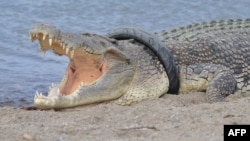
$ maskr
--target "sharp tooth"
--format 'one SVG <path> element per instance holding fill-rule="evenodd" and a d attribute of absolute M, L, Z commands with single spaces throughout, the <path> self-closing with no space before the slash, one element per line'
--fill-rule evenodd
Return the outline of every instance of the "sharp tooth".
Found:
<path fill-rule="evenodd" d="M 70 53 L 69 52 L 69 48 L 66 48 L 66 54 Z"/>
<path fill-rule="evenodd" d="M 72 50 L 71 53 L 71 58 L 73 58 L 74 54 L 74 50 Z"/>
<path fill-rule="evenodd" d="M 63 42 L 60 42 L 60 46 L 64 47 L 63 46 Z"/>
<path fill-rule="evenodd" d="M 32 38 L 32 34 L 29 35 L 30 40 L 34 40 Z"/>
<path fill-rule="evenodd" d="M 52 81 L 51 86 L 54 87 L 54 83 Z"/>
<path fill-rule="evenodd" d="M 61 89 L 57 88 L 57 94 L 60 94 L 60 90 Z"/>
<path fill-rule="evenodd" d="M 53 87 L 49 86 L 49 90 L 51 90 L 51 88 Z"/>
<path fill-rule="evenodd" d="M 65 50 L 66 46 L 66 44 L 64 43 L 62 43 L 63 50 Z"/>
<path fill-rule="evenodd" d="M 49 45 L 52 46 L 52 41 L 54 40 L 50 38 L 49 41 Z"/>
<path fill-rule="evenodd" d="M 62 43 L 63 50 L 65 50 L 65 44 Z"/>
<path fill-rule="evenodd" d="M 43 40 L 47 39 L 46 38 L 46 35 L 43 35 Z"/>
<path fill-rule="evenodd" d="M 81 81 L 80 86 L 84 86 L 84 83 L 82 82 Z"/>
<path fill-rule="evenodd" d="M 36 91 L 36 95 L 39 95 L 39 93 L 40 92 Z"/>

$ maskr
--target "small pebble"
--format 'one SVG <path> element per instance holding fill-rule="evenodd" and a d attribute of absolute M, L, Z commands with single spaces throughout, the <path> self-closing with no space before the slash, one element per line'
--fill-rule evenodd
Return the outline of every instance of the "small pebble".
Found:
<path fill-rule="evenodd" d="M 27 134 L 23 134 L 23 139 L 27 140 L 28 141 L 34 141 L 35 140 L 31 135 Z"/>

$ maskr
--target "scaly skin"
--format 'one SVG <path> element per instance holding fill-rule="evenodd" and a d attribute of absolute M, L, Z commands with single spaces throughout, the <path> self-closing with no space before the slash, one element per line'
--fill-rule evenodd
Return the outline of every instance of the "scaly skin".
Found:
<path fill-rule="evenodd" d="M 169 49 L 173 56 L 177 65 L 184 67 L 189 68 L 189 65 L 196 64 L 207 63 L 207 66 L 219 65 L 224 67 L 224 73 L 215 75 L 213 79 L 208 80 L 208 87 L 202 90 L 206 90 L 210 101 L 220 101 L 223 96 L 233 93 L 238 90 L 244 94 L 249 95 L 248 91 L 250 91 L 250 76 L 249 78 L 250 70 L 250 57 L 250 19 L 243 20 L 239 19 L 237 20 L 226 20 L 198 23 L 190 25 L 169 31 L 163 31 L 157 34 L 160 39 L 165 43 L 167 48 Z M 188 75 L 185 77 L 180 77 L 181 84 L 180 92 L 183 87 L 189 87 L 191 79 L 194 78 L 192 75 L 188 77 L 189 73 L 180 73 Z M 229 71 L 225 71 L 226 68 Z"/>
<path fill-rule="evenodd" d="M 42 46 L 41 50 L 45 51 L 52 48 L 56 54 L 63 55 L 67 55 L 70 59 L 74 58 L 72 51 L 77 52 L 83 51 L 80 54 L 86 53 L 94 60 L 102 63 L 107 62 L 106 68 L 101 72 L 101 76 L 90 84 L 84 85 L 80 84 L 78 89 L 68 95 L 62 93 L 63 85 L 68 81 L 63 79 L 61 83 L 53 87 L 50 91 L 48 96 L 41 96 L 41 94 L 37 94 L 34 99 L 35 106 L 42 109 L 55 108 L 63 108 L 70 107 L 103 101 L 114 100 L 119 104 L 126 105 L 149 98 L 155 98 L 160 96 L 168 91 L 168 76 L 172 76 L 166 73 L 158 57 L 145 47 L 144 45 L 132 40 L 114 40 L 101 36 L 89 34 L 82 35 L 62 32 L 54 27 L 49 25 L 37 25 L 30 30 L 31 40 L 38 39 Z M 208 101 L 212 102 L 217 101 L 222 101 L 224 97 L 238 90 L 244 93 L 250 90 L 249 79 L 250 50 L 249 35 L 250 20 L 229 20 L 224 21 L 205 23 L 206 22 L 186 26 L 168 31 L 163 31 L 156 34 L 164 43 L 173 56 L 176 64 L 179 68 L 180 92 L 185 93 L 197 91 L 206 91 L 207 95 Z M 137 32 L 135 28 L 122 28 L 109 33 L 109 36 L 123 35 L 129 30 Z M 94 67 L 89 62 L 89 68 Z M 43 40 L 44 35 L 49 35 Z M 69 73 L 64 76 L 67 78 Z M 48 44 L 52 41 L 52 45 Z M 93 72 L 97 70 L 93 68 Z M 92 57 L 94 55 L 98 57 Z"/>
<path fill-rule="evenodd" d="M 42 24 L 33 27 L 30 31 L 30 36 L 31 40 L 38 40 L 40 44 L 40 50 L 43 52 L 52 49 L 55 54 L 68 56 L 70 60 L 66 74 L 60 84 L 56 85 L 52 85 L 52 87 L 46 96 L 38 92 L 37 93 L 34 99 L 34 103 L 37 108 L 46 109 L 54 108 L 55 109 L 73 107 L 93 103 L 118 99 L 115 102 L 122 105 L 127 105 L 149 98 L 157 98 L 168 91 L 169 82 L 166 72 L 156 56 L 144 45 L 131 40 L 123 41 L 118 41 L 97 35 L 91 34 L 82 34 L 66 33 L 59 30 L 53 26 L 46 24 Z"/>

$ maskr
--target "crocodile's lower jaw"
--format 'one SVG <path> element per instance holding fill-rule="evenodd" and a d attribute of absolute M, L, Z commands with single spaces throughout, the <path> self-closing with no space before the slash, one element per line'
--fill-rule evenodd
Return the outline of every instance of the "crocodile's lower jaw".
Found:
<path fill-rule="evenodd" d="M 40 95 L 36 95 L 34 99 L 34 106 L 41 109 L 52 109 L 50 108 L 57 109 L 65 108 L 68 107 L 66 108 L 77 106 L 79 104 L 77 100 L 76 100 L 78 96 L 77 92 L 76 94 L 75 92 L 74 94 L 66 96 L 59 95 L 55 96 L 48 96 Z"/>
<path fill-rule="evenodd" d="M 93 54 L 87 52 L 83 50 L 77 49 L 76 49 L 69 51 L 69 49 L 63 45 L 63 43 L 58 40 L 54 39 L 49 39 L 48 36 L 44 35 L 41 33 L 35 35 L 31 35 L 31 39 L 34 40 L 39 40 L 40 45 L 40 49 L 43 53 L 44 52 L 48 50 L 53 50 L 55 54 L 60 55 L 67 55 L 70 61 L 66 71 L 66 73 L 60 84 L 57 85 L 53 83 L 52 84 L 49 88 L 48 97 L 55 96 L 65 96 L 78 94 L 78 93 L 80 89 L 86 87 L 84 86 L 94 85 L 97 80 L 106 72 L 107 65 L 106 61 L 101 59 L 101 55 Z M 42 105 L 44 105 L 40 103 L 48 103 L 48 101 L 42 93 L 36 92 L 35 100 L 35 104 Z"/>

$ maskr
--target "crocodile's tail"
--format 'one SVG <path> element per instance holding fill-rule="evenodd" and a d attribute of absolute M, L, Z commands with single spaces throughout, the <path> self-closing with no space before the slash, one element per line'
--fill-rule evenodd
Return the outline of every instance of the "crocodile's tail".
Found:
<path fill-rule="evenodd" d="M 113 38 L 119 40 L 133 39 L 145 45 L 152 50 L 157 57 L 158 57 L 165 69 L 168 76 L 168 77 L 170 84 L 169 88 L 168 93 L 175 94 L 177 94 L 179 90 L 179 85 L 178 70 L 176 66 L 173 58 L 169 51 L 161 41 L 153 34 L 151 34 L 143 30 L 138 28 L 124 27 L 125 28 L 120 28 L 113 30 L 107 34 L 108 37 Z"/>

